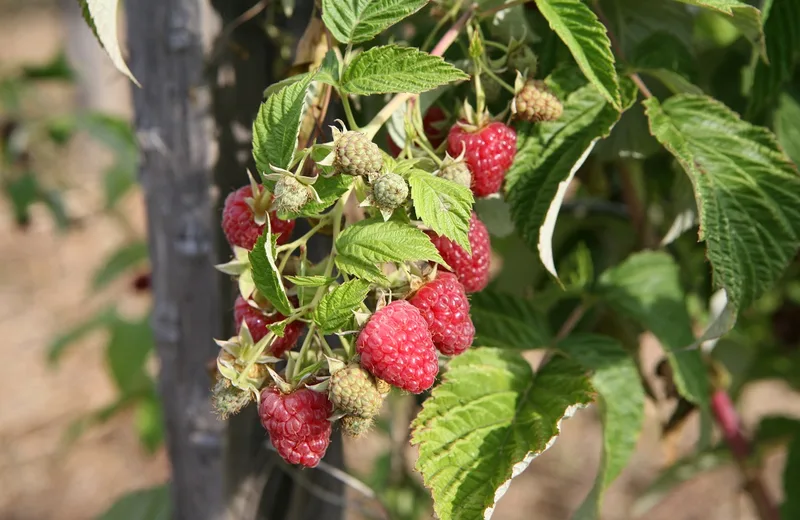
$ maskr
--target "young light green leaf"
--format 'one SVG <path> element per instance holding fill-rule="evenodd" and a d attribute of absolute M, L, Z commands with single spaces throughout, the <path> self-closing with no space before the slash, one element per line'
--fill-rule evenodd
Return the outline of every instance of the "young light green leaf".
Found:
<path fill-rule="evenodd" d="M 141 86 L 127 66 L 123 57 L 119 41 L 117 19 L 118 21 L 118 9 L 120 4 L 119 0 L 78 0 L 85 20 L 110 58 L 115 67 L 137 85 Z"/>
<path fill-rule="evenodd" d="M 555 31 L 570 50 L 575 60 L 587 78 L 613 107 L 621 111 L 622 103 L 618 78 L 616 73 L 614 56 L 611 50 L 611 45 L 605 28 L 588 6 L 580 0 L 535 0 L 541 13 L 548 21 L 551 28 Z"/>
<path fill-rule="evenodd" d="M 370 271 L 377 264 L 387 262 L 400 262 L 410 260 L 434 261 L 441 264 L 446 265 L 428 236 L 422 231 L 410 225 L 394 220 L 385 221 L 370 218 L 347 227 L 343 230 L 336 241 L 337 259 L 337 266 L 346 272 L 359 276 L 364 274 L 350 271 L 354 264 Z M 374 275 L 367 278 L 372 281 Z"/>
<path fill-rule="evenodd" d="M 429 0 L 322 0 L 322 6 L 323 12 L 322 17 L 326 26 L 337 40 L 342 43 L 360 43 L 370 40 L 394 24 L 416 12 L 427 4 Z"/>
<path fill-rule="evenodd" d="M 766 51 L 769 58 L 769 63 L 762 59 L 758 59 L 758 55 L 754 53 L 749 66 L 745 70 L 744 79 L 745 83 L 744 87 L 749 98 L 748 115 L 759 115 L 773 104 L 784 86 L 791 80 L 796 64 L 797 50 L 800 46 L 800 5 L 796 2 L 765 0 L 763 7 L 764 11 L 764 32 Z"/>
<path fill-rule="evenodd" d="M 291 283 L 297 286 L 304 287 L 319 287 L 327 285 L 333 282 L 335 279 L 319 275 L 303 276 L 291 276 L 287 275 L 284 278 Z"/>
<path fill-rule="evenodd" d="M 476 337 L 475 344 L 509 349 L 524 350 L 543 348 L 547 346 L 552 338 L 552 334 L 545 318 L 528 300 L 510 295 L 487 291 L 483 291 L 472 295 L 471 302 L 471 315 L 476 331 Z"/>
<path fill-rule="evenodd" d="M 561 118 L 554 122 L 538 124 L 523 124 L 517 127 L 518 141 L 518 155 L 507 175 L 507 187 L 512 216 L 518 231 L 529 246 L 537 248 L 542 263 L 553 276 L 557 275 L 552 249 L 552 238 L 562 201 L 571 180 L 598 140 L 609 133 L 621 114 L 606 101 L 594 87 L 587 85 L 569 95 L 564 101 L 564 112 Z M 626 95 L 626 103 L 633 98 L 632 92 Z"/>
<path fill-rule="evenodd" d="M 681 95 L 670 98 L 662 105 L 654 98 L 645 101 L 652 133 L 679 161 L 693 182 L 701 223 L 700 239 L 706 242 L 716 284 L 726 289 L 729 302 L 738 309 L 747 307 L 776 281 L 800 246 L 800 174 L 780 149 L 775 136 L 765 128 L 754 126 L 743 120 L 722 104 L 710 98 L 699 96 Z"/>
<path fill-rule="evenodd" d="M 469 188 L 431 174 L 423 170 L 413 169 L 407 178 L 411 189 L 411 195 L 417 216 L 428 226 L 439 235 L 445 236 L 456 243 L 468 252 L 471 251 L 468 234 L 471 215 L 471 208 L 474 201 L 472 193 Z"/>
<path fill-rule="evenodd" d="M 92 284 L 94 290 L 98 290 L 102 289 L 132 268 L 136 267 L 147 261 L 148 257 L 148 249 L 147 244 L 143 241 L 138 241 L 127 245 L 113 252 L 105 261 L 100 269 L 94 273 Z"/>
<path fill-rule="evenodd" d="M 452 359 L 440 385 L 435 388 L 412 425 L 412 445 L 419 445 L 419 456 L 416 467 L 423 477 L 426 487 L 431 489 L 438 518 L 453 520 L 472 520 L 491 517 L 497 503 L 505 493 L 512 479 L 524 471 L 531 461 L 551 446 L 560 432 L 560 421 L 591 401 L 592 389 L 581 367 L 562 357 L 554 359 L 534 375 L 528 362 L 515 352 L 488 348 L 476 348 Z"/>
<path fill-rule="evenodd" d="M 302 79 L 283 88 L 269 97 L 261 106 L 253 125 L 253 155 L 259 172 L 271 173 L 271 166 L 282 168 L 287 168 L 291 162 L 297 147 L 297 143 L 307 90 L 313 76 L 309 74 Z"/>
<path fill-rule="evenodd" d="M 292 306 L 286 294 L 284 285 L 275 261 L 275 246 L 277 237 L 271 234 L 267 226 L 249 254 L 253 281 L 260 294 L 267 298 L 281 314 L 289 317 L 292 313 Z"/>
<path fill-rule="evenodd" d="M 337 255 L 335 259 L 335 266 L 341 271 L 357 277 L 385 287 L 389 284 L 388 280 L 376 265 L 362 259 Z"/>
<path fill-rule="evenodd" d="M 355 279 L 341 284 L 323 296 L 315 310 L 313 319 L 322 333 L 332 333 L 345 327 L 353 318 L 353 311 L 359 308 L 369 292 L 370 282 L 363 280 Z"/>
<path fill-rule="evenodd" d="M 644 422 L 644 393 L 635 362 L 614 338 L 590 334 L 572 335 L 559 343 L 558 348 L 592 373 L 591 379 L 592 385 L 599 395 L 602 401 L 601 411 L 603 416 L 604 438 L 601 467 L 594 486 L 574 517 L 581 520 L 598 518 L 603 493 L 621 472 L 634 452 Z"/>
<path fill-rule="evenodd" d="M 646 251 L 632 255 L 622 263 L 606 271 L 601 275 L 598 288 L 600 297 L 623 315 L 634 319 L 644 328 L 651 331 L 661 342 L 667 354 L 679 392 L 690 401 L 701 406 L 707 406 L 709 397 L 707 371 L 698 349 L 686 350 L 695 340 L 683 290 L 680 285 L 678 265 L 670 255 L 664 252 Z"/>
<path fill-rule="evenodd" d="M 731 23 L 738 28 L 745 37 L 752 42 L 758 52 L 765 61 L 767 60 L 767 49 L 765 45 L 761 13 L 757 8 L 739 0 L 677 0 L 684 3 L 714 10 L 723 13 L 732 17 Z"/>
<path fill-rule="evenodd" d="M 469 79 L 468 75 L 445 61 L 440 57 L 431 55 L 413 48 L 389 45 L 370 49 L 356 56 L 344 71 L 341 84 L 344 93 L 364 95 L 405 92 L 417 94 L 454 81 Z"/>

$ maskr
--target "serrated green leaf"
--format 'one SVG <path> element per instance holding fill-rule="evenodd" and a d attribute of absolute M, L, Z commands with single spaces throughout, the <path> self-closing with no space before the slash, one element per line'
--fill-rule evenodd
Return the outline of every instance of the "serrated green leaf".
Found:
<path fill-rule="evenodd" d="M 459 245 L 467 252 L 471 251 L 468 234 L 471 215 L 471 210 L 474 199 L 472 192 L 469 188 L 431 174 L 422 170 L 416 169 L 411 171 L 408 177 L 415 212 L 422 221 L 439 235 L 445 236 Z"/>
<path fill-rule="evenodd" d="M 547 347 L 552 337 L 552 334 L 545 318 L 528 300 L 511 295 L 487 291 L 483 291 L 472 295 L 471 302 L 471 314 L 476 331 L 476 337 L 475 344 L 519 350 L 527 350 Z"/>
<path fill-rule="evenodd" d="M 139 87 L 141 86 L 129 69 L 123 57 L 119 42 L 117 22 L 118 18 L 118 9 L 120 4 L 119 0 L 78 0 L 83 12 L 85 19 L 116 68 L 125 75 Z"/>
<path fill-rule="evenodd" d="M 794 166 L 779 148 L 776 138 L 770 131 L 744 121 L 722 104 L 710 98 L 699 96 L 681 95 L 670 98 L 662 106 L 655 98 L 645 101 L 652 134 L 680 161 L 693 183 L 701 221 L 700 240 L 705 239 L 716 285 L 725 288 L 729 302 L 738 309 L 745 308 L 774 284 L 800 246 L 800 176 Z"/>
<path fill-rule="evenodd" d="M 387 278 L 382 273 L 380 269 L 375 265 L 360 259 L 338 255 L 335 259 L 335 264 L 338 269 L 343 272 L 383 286 L 388 286 L 389 282 Z"/>
<path fill-rule="evenodd" d="M 758 52 L 765 61 L 767 58 L 767 50 L 764 39 L 764 32 L 762 28 L 762 18 L 761 13 L 757 8 L 738 0 L 677 0 L 683 3 L 714 10 L 732 17 L 731 22 L 734 26 L 738 28 L 745 37 L 752 42 Z"/>
<path fill-rule="evenodd" d="M 297 286 L 304 287 L 319 287 L 327 285 L 335 281 L 335 279 L 319 275 L 303 276 L 287 276 L 283 277 L 288 281 Z"/>
<path fill-rule="evenodd" d="M 684 292 L 680 285 L 678 265 L 670 255 L 664 252 L 646 251 L 631 256 L 624 262 L 604 272 L 600 277 L 598 290 L 601 298 L 623 315 L 634 319 L 644 328 L 651 331 L 659 340 L 666 351 L 679 392 L 690 401 L 701 406 L 708 406 L 709 392 L 707 372 L 699 350 L 685 350 L 695 342 L 691 321 L 686 305 Z"/>
<path fill-rule="evenodd" d="M 92 282 L 93 289 L 98 290 L 102 289 L 132 268 L 140 265 L 148 259 L 148 248 L 146 243 L 142 241 L 139 241 L 126 245 L 115 251 L 107 258 L 99 270 L 95 272 Z"/>
<path fill-rule="evenodd" d="M 342 231 L 336 242 L 337 266 L 347 272 L 354 265 L 369 266 L 368 271 L 372 274 L 366 279 L 373 280 L 375 271 L 370 270 L 377 264 L 387 262 L 401 262 L 409 260 L 421 260 L 434 261 L 442 265 L 446 265 L 428 236 L 422 231 L 410 225 L 394 220 L 385 221 L 370 219 L 349 226 Z M 351 274 L 361 275 L 353 271 Z"/>
<path fill-rule="evenodd" d="M 636 48 L 655 33 L 668 33 L 682 43 L 685 47 L 691 48 L 694 42 L 694 17 L 687 6 L 678 2 L 670 1 L 644 2 L 640 0 L 600 0 L 600 4 L 611 26 L 611 30 L 617 37 L 626 56 L 631 57 L 636 53 Z"/>
<path fill-rule="evenodd" d="M 331 48 L 325 55 L 321 64 L 320 65 L 314 78 L 315 81 L 326 83 L 333 86 L 337 86 L 339 81 L 340 64 L 338 54 Z"/>
<path fill-rule="evenodd" d="M 166 484 L 157 487 L 135 491 L 122 496 L 104 513 L 96 518 L 96 520 L 170 520 L 172 511 L 169 488 Z"/>
<path fill-rule="evenodd" d="M 286 168 L 290 165 L 297 147 L 297 143 L 307 90 L 313 76 L 308 74 L 303 79 L 283 88 L 269 97 L 260 107 L 258 114 L 253 124 L 253 155 L 259 172 L 271 172 L 271 166 Z"/>
<path fill-rule="evenodd" d="M 429 0 L 322 0 L 322 6 L 323 12 L 322 17 L 326 26 L 337 40 L 342 43 L 360 43 L 370 40 L 394 24 L 416 12 L 427 4 Z"/>
<path fill-rule="evenodd" d="M 635 450 L 644 420 L 644 393 L 635 362 L 614 338 L 589 334 L 572 335 L 559 343 L 558 348 L 592 373 L 591 379 L 592 385 L 600 396 L 602 403 L 601 409 L 603 421 L 603 451 L 600 469 L 594 486 L 574 517 L 581 520 L 598 518 L 602 494 L 623 470 Z"/>
<path fill-rule="evenodd" d="M 353 318 L 353 311 L 359 308 L 369 292 L 370 282 L 363 280 L 353 279 L 338 286 L 323 296 L 315 310 L 313 319 L 322 333 L 332 333 L 345 327 Z"/>
<path fill-rule="evenodd" d="M 784 85 L 791 80 L 797 63 L 797 50 L 800 46 L 800 6 L 799 2 L 764 0 L 764 32 L 766 51 L 770 63 L 763 61 L 754 53 L 750 65 L 745 71 L 745 89 L 749 99 L 748 115 L 760 114 L 776 100 Z"/>
<path fill-rule="evenodd" d="M 564 101 L 564 113 L 558 121 L 539 124 L 522 124 L 517 127 L 518 140 L 516 160 L 507 174 L 507 187 L 512 216 L 518 231 L 527 244 L 538 251 L 543 264 L 553 276 L 557 275 L 552 249 L 552 238 L 562 201 L 571 180 L 598 140 L 609 133 L 621 115 L 592 85 L 586 85 L 569 95 Z M 626 94 L 626 105 L 633 94 Z"/>
<path fill-rule="evenodd" d="M 575 409 L 590 402 L 592 389 L 581 367 L 564 358 L 555 358 L 534 375 L 528 362 L 514 351 L 478 347 L 452 359 L 440 385 L 435 388 L 412 425 L 412 445 L 419 445 L 419 456 L 416 466 L 433 495 L 435 512 L 439 518 L 451 520 L 472 520 L 489 517 L 497 502 L 507 490 L 510 480 L 521 473 L 532 460 L 548 448 L 558 435 L 562 419 L 571 416 Z"/>
<path fill-rule="evenodd" d="M 469 79 L 468 75 L 445 61 L 440 57 L 431 55 L 414 48 L 389 45 L 372 48 L 357 55 L 345 69 L 341 83 L 341 90 L 346 93 L 363 95 L 404 92 L 417 94 L 454 81 Z"/>
<path fill-rule="evenodd" d="M 144 364 L 153 349 L 153 337 L 148 319 L 132 322 L 119 319 L 112 323 L 110 329 L 111 335 L 107 347 L 106 354 L 111 374 L 121 393 L 130 394 L 145 390 L 152 385 L 151 379 L 144 369 Z"/>
<path fill-rule="evenodd" d="M 320 177 L 313 185 L 321 201 L 319 202 L 312 200 L 305 205 L 300 212 L 293 214 L 289 214 L 286 218 L 293 218 L 314 216 L 319 214 L 332 205 L 349 189 L 354 179 L 352 176 L 340 174 L 329 177 Z"/>
<path fill-rule="evenodd" d="M 292 306 L 286 294 L 284 285 L 275 261 L 275 245 L 276 237 L 270 233 L 267 225 L 248 256 L 249 256 L 253 281 L 260 294 L 267 298 L 281 314 L 289 317 L 292 313 Z M 269 247 L 265 246 L 269 242 Z"/>
<path fill-rule="evenodd" d="M 536 4 L 553 29 L 570 50 L 576 62 L 587 78 L 615 108 L 621 109 L 622 105 L 619 82 L 615 68 L 615 61 L 606 29 L 591 10 L 580 0 L 536 0 Z"/>

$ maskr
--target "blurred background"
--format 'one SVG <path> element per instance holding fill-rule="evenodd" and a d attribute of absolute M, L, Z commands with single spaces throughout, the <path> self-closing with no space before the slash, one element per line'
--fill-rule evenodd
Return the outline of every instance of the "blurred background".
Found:
<path fill-rule="evenodd" d="M 132 112 L 129 82 L 115 70 L 85 24 L 74 0 L 0 0 L 0 138 L 2 142 L 0 217 L 0 493 L 0 520 L 158 519 L 168 498 L 162 487 L 171 477 L 164 446 L 161 410 L 152 379 L 156 369 L 148 320 L 151 302 L 142 193 L 136 185 L 137 145 L 131 128 Z M 662 440 L 662 425 L 673 413 L 648 403 L 648 420 L 634 460 L 607 493 L 604 519 L 755 519 L 738 473 L 718 449 L 693 455 L 700 428 L 694 414 Z M 590 489 L 599 462 L 601 433 L 596 410 L 590 407 L 563 424 L 563 436 L 512 485 L 493 517 L 504 520 L 568 518 Z M 375 490 L 393 519 L 431 518 L 428 501 L 413 470 L 414 454 L 405 441 L 405 426 L 414 412 L 413 399 L 394 396 L 378 429 L 365 440 L 345 441 L 346 470 Z M 800 399 L 787 383 L 768 377 L 744 387 L 738 401 L 748 431 L 756 431 L 764 416 L 800 417 Z M 350 485 L 344 498 L 317 493 L 321 499 L 345 503 L 348 518 L 381 518 L 381 506 Z M 779 449 L 764 453 L 769 491 L 780 498 L 784 452 Z M 654 375 L 662 353 L 654 337 L 641 337 L 644 365 Z M 138 490 L 151 490 L 133 506 L 118 499 Z M 209 35 L 220 29 L 220 21 L 207 9 Z M 756 312 L 754 322 L 760 327 L 773 311 Z M 662 380 L 653 376 L 654 389 L 667 393 Z M 662 479 L 663 470 L 691 455 Z M 796 331 L 796 318 L 783 321 Z"/>

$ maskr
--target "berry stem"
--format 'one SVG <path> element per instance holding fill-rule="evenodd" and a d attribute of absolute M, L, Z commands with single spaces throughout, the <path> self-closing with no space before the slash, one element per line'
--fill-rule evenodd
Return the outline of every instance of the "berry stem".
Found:
<path fill-rule="evenodd" d="M 360 128 L 356 122 L 349 100 L 348 95 L 344 93 L 341 97 L 342 106 L 345 112 L 345 115 L 348 123 L 349 129 L 353 130 L 357 130 Z"/>
<path fill-rule="evenodd" d="M 314 235 L 321 229 L 328 224 L 328 216 L 324 215 L 320 220 L 320 222 L 314 226 L 305 234 L 292 242 L 276 247 L 276 253 L 286 252 L 290 254 L 299 247 L 306 244 L 310 238 Z"/>
<path fill-rule="evenodd" d="M 394 96 L 372 120 L 361 130 L 371 139 L 376 135 L 378 131 L 391 117 L 394 112 L 405 102 L 417 94 L 401 93 Z M 474 13 L 478 4 L 472 4 L 442 37 L 431 52 L 430 54 L 434 56 L 442 56 L 454 41 L 458 35 L 465 26 Z"/>
<path fill-rule="evenodd" d="M 516 94 L 515 89 L 510 85 L 503 80 L 493 71 L 492 71 L 490 67 L 486 66 L 483 68 L 483 72 L 484 72 L 493 79 L 505 89 L 513 95 Z"/>

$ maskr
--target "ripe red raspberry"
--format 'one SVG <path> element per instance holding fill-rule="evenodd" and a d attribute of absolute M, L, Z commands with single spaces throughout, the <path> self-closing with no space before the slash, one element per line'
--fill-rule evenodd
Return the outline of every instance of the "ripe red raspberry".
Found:
<path fill-rule="evenodd" d="M 361 356 L 361 365 L 377 377 L 393 385 L 413 393 L 423 392 L 433 385 L 438 369 L 438 363 L 435 349 L 425 320 L 418 309 L 404 300 L 397 300 L 377 311 L 370 319 L 360 333 L 356 342 L 357 349 Z"/>
<path fill-rule="evenodd" d="M 434 149 L 439 147 L 444 141 L 446 137 L 444 130 L 439 126 L 448 118 L 445 113 L 439 106 L 433 106 L 428 109 L 423 118 L 423 129 L 430 143 Z M 402 150 L 387 133 L 387 143 L 390 153 L 395 157 L 399 156 Z"/>
<path fill-rule="evenodd" d="M 247 185 L 229 194 L 225 201 L 222 219 L 222 227 L 228 241 L 233 246 L 238 246 L 249 250 L 252 249 L 258 238 L 263 233 L 263 227 L 255 223 L 252 209 L 246 204 L 245 199 L 253 196 L 251 185 Z M 295 220 L 280 220 L 274 212 L 269 213 L 271 229 L 274 234 L 278 234 L 278 244 L 283 244 L 287 242 L 295 225 Z"/>
<path fill-rule="evenodd" d="M 246 322 L 255 343 L 259 341 L 267 334 L 268 330 L 267 325 L 287 318 L 277 311 L 271 315 L 267 315 L 251 305 L 240 295 L 236 300 L 234 310 L 234 315 L 237 335 L 241 326 L 242 320 Z M 304 324 L 299 321 L 294 321 L 286 326 L 283 337 L 276 337 L 269 351 L 272 356 L 279 357 L 285 352 L 292 349 L 296 344 L 304 329 Z"/>
<path fill-rule="evenodd" d="M 445 262 L 450 266 L 467 293 L 478 292 L 485 288 L 489 280 L 489 272 L 491 247 L 489 234 L 484 224 L 478 218 L 474 211 L 471 217 L 469 229 L 469 240 L 472 254 L 470 255 L 461 247 L 444 236 L 438 236 L 431 232 L 428 233 Z"/>
<path fill-rule="evenodd" d="M 450 130 L 448 137 L 448 153 L 453 157 L 457 157 L 465 150 L 465 160 L 472 173 L 472 192 L 479 197 L 487 196 L 499 192 L 505 176 L 512 163 L 516 154 L 516 132 L 510 127 L 500 122 L 493 122 L 474 132 L 470 132 L 458 124 L 454 125 Z"/>
<path fill-rule="evenodd" d="M 312 391 L 306 387 L 284 395 L 275 386 L 263 389 L 258 412 L 262 424 L 269 434 L 272 444 L 283 459 L 292 464 L 299 464 L 311 468 L 317 466 L 324 455 L 330 442 L 331 424 L 328 418 L 332 410 L 331 404 L 326 394 Z"/>
<path fill-rule="evenodd" d="M 435 280 L 428 283 L 421 287 L 409 301 L 414 306 L 419 309 L 428 324 L 435 347 L 443 354 L 452 356 L 460 354 L 470 347 L 474 337 L 475 329 L 469 313 L 470 305 L 464 288 L 455 275 L 445 272 L 440 272 Z"/>

